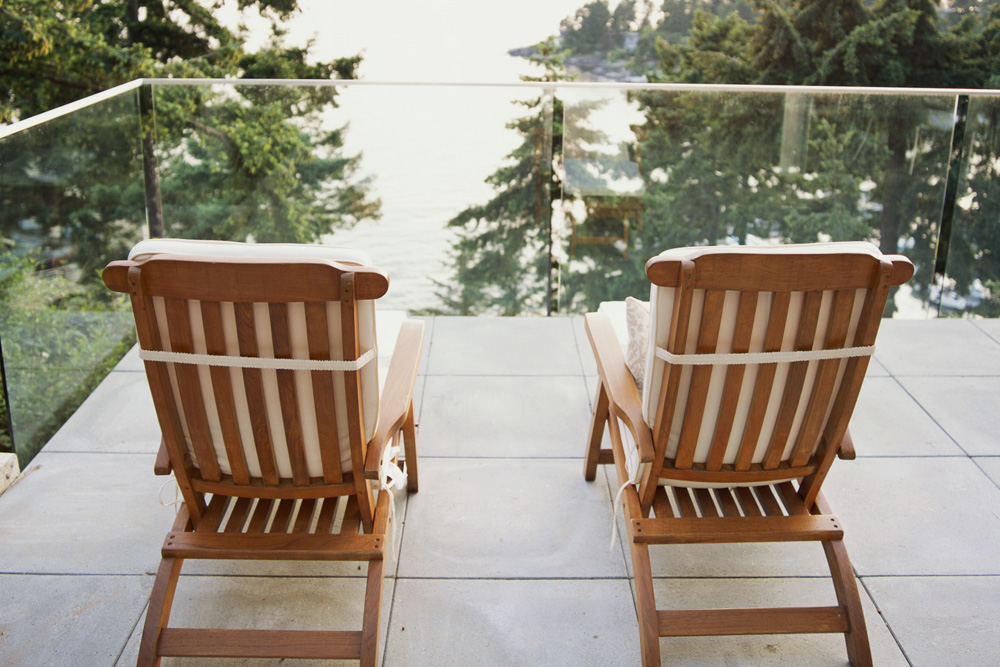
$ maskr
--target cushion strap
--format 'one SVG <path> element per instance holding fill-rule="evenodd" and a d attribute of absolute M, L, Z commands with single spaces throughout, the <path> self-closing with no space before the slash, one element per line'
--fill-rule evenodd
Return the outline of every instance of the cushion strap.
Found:
<path fill-rule="evenodd" d="M 200 354 L 139 349 L 140 358 L 147 361 L 224 367 L 304 371 L 358 371 L 375 358 L 375 349 L 371 348 L 356 360 L 321 360 L 266 358 Z"/>
<path fill-rule="evenodd" d="M 656 347 L 656 357 L 674 365 L 742 365 L 784 363 L 837 359 L 874 355 L 875 346 L 858 347 L 814 350 L 734 353 L 677 354 L 673 354 L 661 347 Z"/>

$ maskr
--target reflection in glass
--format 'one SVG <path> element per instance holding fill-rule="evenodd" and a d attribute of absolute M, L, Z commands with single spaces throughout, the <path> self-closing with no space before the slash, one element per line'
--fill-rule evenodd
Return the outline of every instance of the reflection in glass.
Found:
<path fill-rule="evenodd" d="M 797 243 L 851 240 L 870 240 L 886 252 L 907 254 L 918 265 L 918 279 L 890 302 L 886 315 L 905 308 L 907 317 L 923 316 L 931 276 L 952 136 L 954 95 L 915 96 L 836 93 L 642 90 L 631 93 L 632 108 L 616 100 L 621 111 L 596 124 L 596 111 L 622 92 L 589 89 L 566 101 L 566 191 L 584 202 L 571 208 L 569 273 L 563 275 L 564 302 L 574 311 L 592 310 L 602 301 L 643 294 L 649 289 L 642 269 L 647 259 L 668 248 L 689 245 Z M 604 226 L 603 236 L 582 232 Z M 628 176 L 635 173 L 642 178 L 641 186 Z M 609 218 L 615 219 L 616 228 L 607 227 Z"/>
<path fill-rule="evenodd" d="M 22 467 L 92 391 L 129 347 L 133 333 L 126 302 L 112 297 L 102 285 L 99 271 L 109 260 L 121 258 L 143 234 L 144 198 L 136 91 L 131 91 L 0 140 L 0 333 L 11 421 L 2 430 L 13 439 Z"/>

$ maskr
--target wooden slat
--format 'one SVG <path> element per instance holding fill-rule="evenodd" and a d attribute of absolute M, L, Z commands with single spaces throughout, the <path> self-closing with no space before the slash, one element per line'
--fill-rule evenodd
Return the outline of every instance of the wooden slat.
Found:
<path fill-rule="evenodd" d="M 272 510 L 274 501 L 267 499 L 258 499 L 252 516 L 246 530 L 247 533 L 262 533 L 266 527 Z"/>
<path fill-rule="evenodd" d="M 290 370 L 276 370 L 279 399 L 288 455 L 291 467 L 293 481 L 297 484 L 307 484 L 309 477 L 304 451 L 301 421 L 295 383 L 295 373 Z M 291 338 L 289 330 L 288 305 L 284 303 L 268 303 L 274 358 L 291 359 Z"/>
<path fill-rule="evenodd" d="M 757 486 L 752 489 L 765 513 L 766 516 L 773 517 L 781 517 L 784 513 L 782 507 L 777 501 L 772 490 L 772 486 Z"/>
<path fill-rule="evenodd" d="M 291 532 L 298 533 L 304 533 L 308 532 L 311 521 L 316 505 L 316 499 L 305 499 L 301 501 Z"/>
<path fill-rule="evenodd" d="M 788 515 L 805 515 L 810 513 L 804 505 L 801 498 L 791 482 L 785 482 L 774 486 L 777 492 L 777 494 Z"/>
<path fill-rule="evenodd" d="M 290 499 L 285 499 L 280 501 L 275 512 L 270 528 L 267 534 L 285 533 L 289 530 L 291 516 L 294 509 L 295 501 Z"/>
<path fill-rule="evenodd" d="M 657 518 L 670 518 L 674 516 L 673 510 L 664 487 L 658 487 L 654 497 L 653 507 Z"/>
<path fill-rule="evenodd" d="M 194 478 L 191 482 L 193 489 L 206 493 L 267 498 L 319 498 L 352 493 L 355 487 L 353 483 L 349 482 L 337 484 L 326 484 L 321 477 L 310 478 L 308 485 L 296 485 L 290 479 L 282 480 L 277 484 L 273 485 L 265 484 L 260 478 L 251 478 L 250 483 L 246 485 L 235 485 L 229 476 L 224 475 L 220 482 L 210 482 Z"/>
<path fill-rule="evenodd" d="M 326 535 L 272 532 L 266 533 L 244 534 L 182 532 L 168 534 L 163 547 L 163 555 L 172 557 L 198 559 L 309 560 L 368 560 L 382 558 L 385 536 L 369 534 L 339 535 Z"/>
<path fill-rule="evenodd" d="M 325 498 L 320 511 L 315 532 L 318 534 L 329 534 L 332 532 L 337 510 L 338 498 Z"/>
<path fill-rule="evenodd" d="M 229 498 L 222 496 L 213 496 L 210 501 L 200 521 L 198 522 L 196 530 L 200 533 L 213 533 L 217 531 L 222 520 L 229 500 Z"/>
<path fill-rule="evenodd" d="M 228 368 L 213 366 L 208 368 L 211 376 L 215 403 L 219 418 L 221 431 L 233 481 L 238 484 L 249 484 L 249 473 L 238 424 L 230 372 Z M 227 355 L 220 302 L 202 301 L 201 307 L 207 354 Z"/>
<path fill-rule="evenodd" d="M 728 367 L 710 452 L 706 460 L 706 469 L 711 470 L 719 470 L 723 464 L 732 430 L 738 404 L 741 395 L 746 366 L 742 364 L 733 364 Z M 759 293 L 753 292 L 742 292 L 740 296 L 731 351 L 735 353 L 745 353 L 749 351 Z"/>
<path fill-rule="evenodd" d="M 739 507 L 732 494 L 731 489 L 722 488 L 714 490 L 714 494 L 722 509 L 723 516 L 735 517 L 742 516 Z"/>
<path fill-rule="evenodd" d="M 696 509 L 687 488 L 683 487 L 675 487 L 674 490 L 680 517 L 697 517 Z"/>
<path fill-rule="evenodd" d="M 674 458 L 674 466 L 681 469 L 688 468 L 692 465 L 700 434 L 713 366 L 693 366 L 680 437 L 677 452 Z M 696 353 L 705 354 L 716 352 L 725 295 L 725 291 L 711 290 L 705 293 L 697 340 Z"/>
<path fill-rule="evenodd" d="M 184 412 L 184 417 L 194 453 L 201 476 L 210 481 L 218 481 L 221 475 L 207 419 L 204 399 L 196 366 L 188 364 L 173 364 L 174 372 Z M 188 314 L 188 302 L 180 299 L 166 299 L 165 304 L 168 329 L 172 352 L 193 353 L 191 326 Z"/>
<path fill-rule="evenodd" d="M 177 657 L 217 657 L 329 659 L 359 659 L 362 634 L 358 631 L 298 631 L 165 628 L 160 632 L 159 653 L 164 656 Z"/>
<path fill-rule="evenodd" d="M 764 364 L 759 366 L 756 378 L 750 407 L 735 465 L 736 470 L 741 471 L 749 470 L 753 460 L 773 386 L 776 369 L 776 364 Z M 763 351 L 771 352 L 780 350 L 790 302 L 790 293 L 780 292 L 772 295 Z"/>
<path fill-rule="evenodd" d="M 334 376 L 331 372 L 313 371 L 311 375 L 320 449 L 324 478 L 327 483 L 338 483 L 343 481 L 340 452 L 333 380 Z M 331 359 L 327 318 L 327 304 L 309 302 L 305 305 L 309 358 L 313 360 L 327 360 Z"/>
<path fill-rule="evenodd" d="M 790 458 L 791 465 L 797 466 L 806 464 L 815 452 L 818 443 L 819 435 L 831 403 L 839 369 L 843 360 L 826 360 L 819 363 L 810 396 L 808 407 Z M 837 349 L 845 347 L 856 291 L 839 291 L 834 294 L 824 347 L 828 349 Z"/>
<path fill-rule="evenodd" d="M 798 408 L 803 398 L 804 381 L 809 368 L 809 362 L 794 362 L 790 364 L 775 425 L 773 429 L 763 463 L 765 469 L 775 469 L 783 459 L 784 453 Z M 807 292 L 804 296 L 796 333 L 794 350 L 809 350 L 813 348 L 817 325 L 817 321 L 822 299 L 822 292 Z"/>
<path fill-rule="evenodd" d="M 261 478 L 265 484 L 276 485 L 280 481 L 267 417 L 266 404 L 263 391 L 262 371 L 258 369 L 242 368 L 242 373 L 257 456 L 261 471 Z M 246 357 L 259 357 L 253 308 L 253 304 L 248 302 L 237 302 L 234 306 L 240 354 Z"/>
<path fill-rule="evenodd" d="M 693 490 L 703 517 L 718 517 L 719 513 L 715 505 L 711 494 L 708 489 L 700 488 Z"/>
<path fill-rule="evenodd" d="M 657 610 L 660 637 L 689 636 L 708 636 L 774 634 L 827 633 L 843 633 L 849 629 L 846 615 L 841 607 L 801 607 L 791 608 L 708 609 L 704 610 Z"/>
<path fill-rule="evenodd" d="M 844 534 L 834 516 L 826 515 L 742 517 L 703 518 L 697 517 L 632 519 L 633 539 L 636 543 L 657 544 L 724 543 L 806 541 L 841 539 Z"/>
<path fill-rule="evenodd" d="M 356 496 L 350 496 L 347 501 L 341 526 L 340 534 L 345 535 L 352 535 L 357 533 L 361 524 L 361 515 Z"/>
<path fill-rule="evenodd" d="M 744 515 L 748 517 L 757 517 L 764 516 L 758 506 L 754 495 L 750 489 L 746 487 L 738 487 L 734 489 L 735 494 L 739 501 Z"/>
<path fill-rule="evenodd" d="M 246 522 L 251 505 L 253 499 L 247 498 L 238 498 L 233 505 L 229 518 L 223 530 L 228 533 L 241 532 Z"/>

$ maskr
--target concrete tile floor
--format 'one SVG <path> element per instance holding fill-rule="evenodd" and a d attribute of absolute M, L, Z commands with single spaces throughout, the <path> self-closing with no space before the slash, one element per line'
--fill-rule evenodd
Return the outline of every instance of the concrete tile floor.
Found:
<path fill-rule="evenodd" d="M 597 374 L 580 318 L 514 319 L 433 318 L 428 323 L 418 394 L 421 492 L 397 497 L 398 553 L 388 564 L 383 606 L 382 665 L 639 665 L 629 558 L 619 543 L 609 552 L 613 487 L 608 469 L 593 484 L 583 481 L 581 458 Z M 852 430 L 859 454 L 855 462 L 837 462 L 825 489 L 846 530 L 846 540 L 859 578 L 876 665 L 992 665 L 1000 662 L 995 620 L 1000 614 L 1000 449 L 995 395 L 1000 392 L 1000 323 L 995 321 L 886 322 Z M 151 473 L 158 437 L 140 365 L 131 353 L 35 459 L 15 486 L 0 496 L 0 665 L 132 665 L 162 537 L 172 521 L 170 488 Z M 281 627 L 348 627 L 357 623 L 360 573 L 344 567 L 243 564 L 186 568 L 175 613 L 180 622 Z M 826 601 L 831 596 L 820 547 L 811 544 L 657 547 L 652 561 L 659 606 L 782 604 L 786 595 Z M 845 665 L 846 653 L 838 636 L 768 637 L 661 640 L 665 665 Z"/>

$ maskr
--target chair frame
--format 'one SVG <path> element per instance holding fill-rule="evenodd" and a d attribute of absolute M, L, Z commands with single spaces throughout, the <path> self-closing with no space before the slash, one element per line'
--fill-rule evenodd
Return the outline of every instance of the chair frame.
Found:
<path fill-rule="evenodd" d="M 352 469 L 348 476 L 341 472 L 335 410 L 316 410 L 324 476 L 310 478 L 305 465 L 293 371 L 276 370 L 283 421 L 293 478 L 278 478 L 258 369 L 242 368 L 261 473 L 257 478 L 248 474 L 232 411 L 232 387 L 226 369 L 209 367 L 225 436 L 232 474 L 222 474 L 211 450 L 198 376 L 194 365 L 145 360 L 145 368 L 163 437 L 153 470 L 159 475 L 174 473 L 183 500 L 172 528 L 164 541 L 139 648 L 138 665 L 158 665 L 162 656 L 321 658 L 355 659 L 367 667 L 377 664 L 386 538 L 392 503 L 392 492 L 373 494 L 371 482 L 378 479 L 384 449 L 403 441 L 410 493 L 419 490 L 413 392 L 423 341 L 423 322 L 409 320 L 402 325 L 379 403 L 379 420 L 371 441 L 365 441 L 359 371 L 343 371 L 348 411 Z M 169 320 L 169 336 L 173 352 L 193 352 L 185 300 L 201 300 L 209 354 L 225 355 L 218 303 L 235 304 L 241 357 L 258 357 L 252 303 L 268 303 L 276 358 L 290 358 L 287 329 L 282 327 L 289 303 L 305 302 L 311 360 L 331 360 L 324 302 L 340 302 L 344 358 L 359 357 L 357 301 L 379 299 L 388 289 L 388 277 L 374 269 L 319 259 L 210 258 L 163 254 L 141 262 L 116 260 L 107 266 L 102 277 L 111 290 L 130 294 L 141 349 L 165 350 L 156 324 L 153 297 L 163 297 Z M 368 564 L 361 631 L 249 630 L 167 627 L 175 592 L 184 559 L 216 559 L 360 561 Z M 310 371 L 316 403 L 332 405 L 335 390 L 331 371 Z M 188 450 L 167 367 L 173 365 L 198 466 Z"/>
<path fill-rule="evenodd" d="M 628 544 L 634 573 L 642 665 L 660 665 L 659 637 L 807 633 L 843 633 L 852 666 L 871 665 L 871 654 L 858 589 L 843 540 L 843 531 L 820 490 L 834 458 L 854 459 L 854 445 L 847 428 L 869 362 L 867 356 L 849 358 L 837 395 L 832 395 L 838 360 L 820 362 L 810 400 L 832 401 L 831 415 L 814 452 L 800 445 L 810 437 L 799 438 L 789 460 L 780 460 L 790 422 L 802 394 L 808 362 L 792 362 L 775 429 L 777 445 L 770 444 L 764 462 L 753 463 L 742 445 L 736 463 L 722 464 L 722 457 L 733 426 L 732 420 L 746 364 L 728 366 L 712 448 L 705 463 L 692 461 L 712 366 L 694 366 L 684 415 L 674 411 L 682 368 L 665 362 L 653 427 L 645 423 L 641 395 L 625 364 L 622 348 L 605 313 L 588 313 L 584 323 L 598 366 L 600 379 L 585 454 L 585 479 L 593 482 L 599 464 L 614 464 L 622 494 Z M 696 353 L 715 353 L 723 291 L 741 292 L 732 352 L 747 352 L 758 292 L 805 292 L 796 349 L 811 349 L 822 292 L 834 290 L 833 314 L 824 339 L 826 349 L 873 345 L 890 288 L 911 278 L 913 265 L 901 256 L 841 255 L 804 248 L 800 253 L 721 252 L 717 249 L 692 249 L 683 257 L 653 257 L 645 267 L 652 284 L 676 288 L 668 351 L 684 353 L 694 289 L 706 289 Z M 649 551 L 650 544 L 819 541 L 824 547 L 838 606 L 734 609 L 662 610 L 656 608 Z M 773 381 L 775 364 L 761 364 L 745 433 L 760 428 Z M 637 485 L 631 484 L 620 424 L 629 430 L 645 468 Z M 868 289 L 854 339 L 846 341 L 851 310 L 848 297 L 858 289 Z M 807 410 L 804 428 L 816 441 L 825 410 Z M 788 296 L 774 296 L 769 323 L 785 323 Z M 675 455 L 667 458 L 667 443 L 674 418 L 684 423 Z M 781 335 L 769 325 L 765 351 L 779 350 Z M 608 431 L 611 449 L 602 449 L 604 430 Z M 680 484 L 660 486 L 661 476 Z"/>

